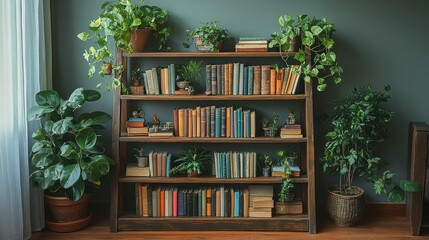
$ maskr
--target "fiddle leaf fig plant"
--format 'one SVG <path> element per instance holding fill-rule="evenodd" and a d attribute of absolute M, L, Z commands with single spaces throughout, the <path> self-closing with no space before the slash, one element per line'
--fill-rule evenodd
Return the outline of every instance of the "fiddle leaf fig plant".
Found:
<path fill-rule="evenodd" d="M 381 173 L 382 169 L 385 164 L 382 160 L 379 153 L 379 144 L 384 141 L 387 134 L 387 127 L 392 118 L 393 113 L 382 106 L 391 97 L 387 94 L 391 87 L 385 86 L 385 92 L 379 92 L 373 91 L 372 86 L 356 88 L 345 100 L 338 101 L 334 108 L 330 125 L 331 129 L 326 135 L 326 140 L 322 162 L 323 171 L 338 174 L 339 180 L 339 193 L 343 195 L 349 195 L 353 194 L 352 189 L 353 181 L 356 176 L 364 177 L 374 185 L 374 189 L 377 194 L 383 192 L 388 194 L 388 201 L 400 201 L 404 199 L 404 191 L 419 191 L 420 187 L 417 182 L 402 180 L 400 185 L 394 184 L 393 181 L 394 173 L 388 170 Z M 393 184 L 393 188 L 388 188 Z"/>
<path fill-rule="evenodd" d="M 338 64 L 337 56 L 333 49 L 335 42 L 332 37 L 335 30 L 334 24 L 328 23 L 325 18 L 319 19 L 310 17 L 306 15 L 291 16 L 287 15 L 279 16 L 280 31 L 272 33 L 272 39 L 269 44 L 270 49 L 278 46 L 280 53 L 285 52 L 289 49 L 291 41 L 296 39 L 300 40 L 301 45 L 294 57 L 300 64 L 299 69 L 293 69 L 295 73 L 303 74 L 305 82 L 310 82 L 312 78 L 317 79 L 318 86 L 317 87 L 318 91 L 324 91 L 330 79 L 336 84 L 342 81 L 341 75 L 343 71 L 342 67 Z M 311 64 L 306 63 L 306 49 L 311 52 L 312 59 Z M 282 58 L 288 67 L 289 65 L 288 60 L 289 56 L 281 54 Z"/>
<path fill-rule="evenodd" d="M 32 139 L 35 141 L 32 147 L 31 162 L 35 169 L 30 176 L 40 188 L 59 195 L 63 195 L 72 200 L 76 201 L 80 199 L 85 191 L 87 183 L 97 186 L 101 185 L 101 178 L 109 173 L 111 159 L 104 154 L 104 149 L 101 141 L 102 137 L 95 130 L 101 128 L 103 124 L 111 120 L 111 117 L 107 113 L 99 111 L 88 113 L 81 113 L 78 117 L 75 111 L 82 107 L 86 102 L 93 102 L 98 100 L 101 96 L 96 90 L 85 90 L 82 88 L 77 88 L 68 99 L 61 99 L 57 91 L 49 90 L 40 91 L 36 96 L 37 105 L 29 109 L 29 120 L 41 119 L 41 127 L 32 134 Z"/>

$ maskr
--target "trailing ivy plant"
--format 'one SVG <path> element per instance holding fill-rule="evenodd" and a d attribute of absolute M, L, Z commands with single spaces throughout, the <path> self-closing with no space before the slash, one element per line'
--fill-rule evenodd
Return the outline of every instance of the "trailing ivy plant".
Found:
<path fill-rule="evenodd" d="M 100 97 L 99 91 L 91 90 L 85 90 L 79 87 L 71 95 L 68 99 L 62 99 L 56 91 L 50 90 L 41 91 L 36 94 L 36 98 L 37 106 L 32 107 L 29 111 L 29 120 L 42 119 L 41 127 L 32 134 L 33 141 L 31 162 L 35 169 L 30 176 L 40 188 L 59 195 L 64 195 L 68 198 L 75 201 L 80 199 L 85 191 L 87 183 L 97 186 L 101 185 L 101 178 L 109 173 L 111 159 L 104 154 L 101 142 L 102 137 L 95 130 L 101 128 L 103 124 L 110 121 L 111 117 L 107 113 L 98 111 L 90 113 L 82 113 L 76 117 L 76 110 L 80 109 L 86 101 L 97 101 Z"/>
<path fill-rule="evenodd" d="M 382 106 L 391 97 L 387 94 L 390 88 L 387 84 L 384 92 L 379 92 L 373 91 L 372 86 L 356 88 L 346 99 L 337 102 L 334 108 L 330 125 L 331 129 L 326 135 L 326 141 L 324 149 L 324 155 L 322 159 L 322 164 L 324 172 L 336 173 L 339 177 L 339 193 L 345 195 L 349 195 L 353 194 L 352 187 L 355 176 L 363 177 L 373 183 L 375 192 L 379 195 L 381 192 L 388 193 L 388 201 L 400 201 L 404 199 L 404 191 L 419 191 L 420 187 L 417 182 L 402 180 L 399 185 L 393 183 L 393 177 L 395 174 L 389 170 L 380 173 L 385 164 L 381 159 L 379 155 L 379 144 L 384 141 L 387 134 L 387 127 L 392 118 L 393 113 Z"/>
<path fill-rule="evenodd" d="M 164 51 L 172 49 L 167 44 L 170 35 L 172 31 L 168 23 L 169 17 L 167 10 L 154 6 L 140 5 L 144 3 L 144 0 L 140 0 L 140 4 L 133 4 L 131 0 L 117 0 L 115 1 L 107 1 L 102 6 L 102 13 L 95 19 L 90 22 L 88 26 L 89 32 L 83 32 L 78 34 L 78 38 L 84 41 L 92 39 L 94 44 L 85 51 L 83 55 L 89 66 L 88 77 L 92 77 L 97 72 L 96 68 L 100 62 L 111 62 L 113 71 L 111 84 L 104 83 L 106 90 L 110 90 L 111 86 L 115 88 L 120 85 L 123 68 L 122 64 L 116 64 L 115 61 L 117 51 L 121 51 L 127 53 L 132 53 L 133 50 L 130 44 L 131 31 L 147 28 L 151 30 L 151 32 L 158 40 L 160 50 Z M 104 77 L 102 66 L 98 70 L 99 76 Z M 114 55 L 110 49 L 112 42 L 116 50 Z M 96 86 L 98 90 L 104 85 L 101 83 Z"/>
<path fill-rule="evenodd" d="M 184 48 L 189 48 L 194 41 L 196 36 L 205 45 L 209 45 L 210 52 L 214 52 L 219 51 L 219 44 L 231 39 L 231 37 L 227 29 L 218 27 L 219 20 L 209 22 L 201 23 L 203 25 L 192 30 L 193 31 L 186 30 L 187 42 L 183 43 Z"/>
<path fill-rule="evenodd" d="M 272 34 L 272 39 L 269 44 L 270 49 L 278 46 L 280 53 L 285 52 L 289 49 L 291 41 L 297 39 L 301 44 L 297 52 L 294 57 L 300 64 L 300 68 L 292 70 L 304 76 L 304 81 L 309 83 L 313 77 L 317 79 L 318 85 L 317 87 L 318 91 L 325 91 L 328 82 L 331 78 L 336 85 L 342 81 L 341 75 L 343 70 L 338 63 L 336 54 L 333 50 L 335 42 L 332 37 L 335 30 L 334 24 L 328 23 L 325 18 L 319 19 L 310 17 L 306 15 L 291 16 L 287 15 L 279 16 L 280 31 Z M 306 48 L 311 52 L 312 59 L 311 64 L 306 64 Z M 281 54 L 282 58 L 287 66 L 291 67 L 288 62 L 288 56 Z"/>

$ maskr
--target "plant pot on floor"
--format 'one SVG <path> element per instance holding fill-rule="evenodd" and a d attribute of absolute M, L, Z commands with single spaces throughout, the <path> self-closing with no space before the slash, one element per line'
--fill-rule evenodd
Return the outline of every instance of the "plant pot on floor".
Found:
<path fill-rule="evenodd" d="M 130 43 L 132 48 L 134 52 L 143 52 L 143 51 L 146 46 L 149 34 L 149 29 L 138 29 L 130 32 L 131 34 Z"/>
<path fill-rule="evenodd" d="M 88 194 L 84 194 L 80 200 L 76 201 L 69 200 L 65 197 L 60 197 L 52 196 L 45 194 L 46 205 L 48 206 L 48 211 L 46 223 L 48 228 L 53 231 L 58 232 L 70 232 L 79 230 L 85 227 L 89 224 L 91 217 L 88 207 L 90 198 Z"/>
<path fill-rule="evenodd" d="M 330 217 L 336 225 L 341 226 L 350 226 L 356 224 L 362 217 L 364 212 L 365 204 L 364 194 L 364 190 L 356 186 L 352 186 L 352 191 L 356 194 L 350 195 L 343 195 L 339 194 L 338 187 L 334 186 L 329 188 L 328 192 L 327 207 L 328 213 Z"/>

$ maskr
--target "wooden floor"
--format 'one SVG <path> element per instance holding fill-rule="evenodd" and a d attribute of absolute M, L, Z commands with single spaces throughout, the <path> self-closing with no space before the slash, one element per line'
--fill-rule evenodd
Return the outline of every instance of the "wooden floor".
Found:
<path fill-rule="evenodd" d="M 164 239 L 173 240 L 178 239 L 182 240 L 211 239 L 234 240 L 257 240 L 290 239 L 296 240 L 307 239 L 357 239 L 361 240 L 372 239 L 381 239 L 385 240 L 396 239 L 429 239 L 429 234 L 427 233 L 423 236 L 416 237 L 411 235 L 409 223 L 405 216 L 396 214 L 389 215 L 365 217 L 360 224 L 353 227 L 338 227 L 324 217 L 318 220 L 318 234 L 311 234 L 299 232 L 271 232 L 215 231 L 134 231 L 111 233 L 108 227 L 108 216 L 94 216 L 92 223 L 88 228 L 77 232 L 63 234 L 46 231 L 34 233 L 31 239 L 36 240 L 44 240 L 53 239 L 57 240 L 78 239 L 149 239 L 153 240 Z"/>

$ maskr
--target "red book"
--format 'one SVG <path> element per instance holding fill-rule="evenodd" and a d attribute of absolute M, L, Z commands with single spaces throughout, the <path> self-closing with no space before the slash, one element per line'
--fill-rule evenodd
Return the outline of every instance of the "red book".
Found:
<path fill-rule="evenodd" d="M 174 188 L 173 193 L 173 216 L 175 216 L 176 218 L 178 211 L 177 201 L 178 199 L 178 188 L 176 188 L 178 187 Z"/>
<path fill-rule="evenodd" d="M 131 121 L 127 121 L 126 124 L 127 127 L 137 127 L 135 128 L 142 127 L 140 128 L 144 127 L 144 122 Z"/>
<path fill-rule="evenodd" d="M 160 194 L 159 201 L 160 199 L 159 203 L 161 204 L 159 204 L 160 208 L 160 216 L 163 217 L 165 216 L 165 189 L 161 189 Z"/>

